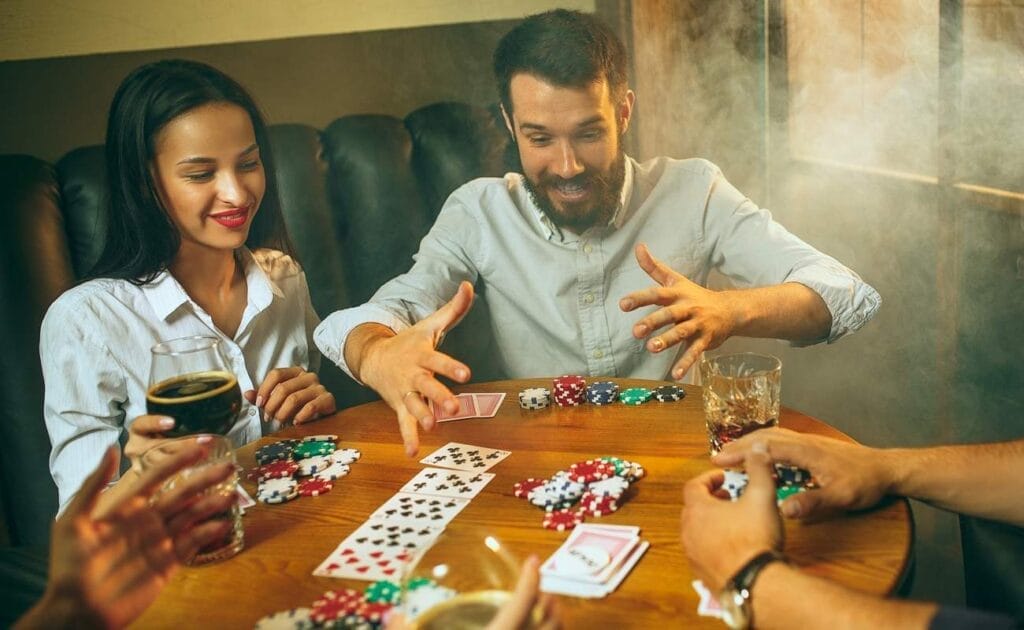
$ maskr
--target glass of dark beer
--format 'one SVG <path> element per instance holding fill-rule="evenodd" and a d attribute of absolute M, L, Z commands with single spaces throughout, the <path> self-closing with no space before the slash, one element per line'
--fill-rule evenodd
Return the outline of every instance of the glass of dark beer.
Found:
<path fill-rule="evenodd" d="M 223 435 L 233 426 L 241 406 L 241 392 L 235 375 L 229 371 L 220 350 L 220 341 L 217 337 L 194 336 L 159 342 L 151 348 L 151 365 L 149 387 L 147 394 L 147 413 L 172 417 L 175 421 L 175 427 L 164 434 L 173 437 L 203 433 Z"/>

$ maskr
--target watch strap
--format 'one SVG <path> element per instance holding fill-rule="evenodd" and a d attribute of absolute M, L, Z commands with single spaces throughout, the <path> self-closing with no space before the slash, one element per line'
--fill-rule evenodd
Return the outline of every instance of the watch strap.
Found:
<path fill-rule="evenodd" d="M 755 556 L 740 568 L 728 583 L 739 593 L 749 592 L 762 569 L 769 564 L 776 561 L 787 562 L 786 557 L 780 552 L 773 550 L 766 550 Z M 749 594 L 744 594 L 745 599 L 749 598 Z"/>

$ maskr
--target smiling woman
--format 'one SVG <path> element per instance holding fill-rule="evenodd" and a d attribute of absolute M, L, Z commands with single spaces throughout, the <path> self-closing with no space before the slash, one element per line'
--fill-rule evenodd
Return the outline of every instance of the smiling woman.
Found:
<path fill-rule="evenodd" d="M 301 423 L 334 411 L 336 403 L 315 375 L 320 359 L 310 339 L 318 320 L 312 308 L 304 273 L 292 257 L 270 172 L 272 161 L 264 123 L 254 102 L 240 85 L 210 66 L 187 61 L 163 61 L 138 68 L 123 81 L 113 100 L 108 122 L 106 154 L 110 198 L 105 248 L 89 280 L 66 292 L 52 304 L 42 324 L 40 348 L 46 390 L 44 412 L 52 447 L 50 466 L 64 508 L 107 448 L 119 441 L 132 462 L 175 427 L 175 419 L 146 415 L 146 392 L 149 379 L 149 349 L 159 341 L 192 336 L 216 337 L 246 399 L 237 420 L 226 434 L 237 447 L 284 423 Z M 121 491 L 105 492 L 102 501 L 115 501 Z M 135 465 L 120 480 L 134 477 Z"/>

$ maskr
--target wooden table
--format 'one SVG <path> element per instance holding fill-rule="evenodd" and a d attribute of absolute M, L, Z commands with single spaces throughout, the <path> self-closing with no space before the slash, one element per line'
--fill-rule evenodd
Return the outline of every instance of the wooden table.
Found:
<path fill-rule="evenodd" d="M 484 527 L 496 535 L 521 557 L 533 552 L 546 559 L 568 535 L 541 528 L 542 512 L 512 495 L 513 483 L 523 478 L 545 476 L 582 459 L 611 454 L 642 463 L 648 474 L 630 490 L 632 497 L 617 512 L 593 522 L 638 526 L 651 547 L 616 592 L 601 600 L 561 598 L 565 627 L 723 627 L 718 620 L 696 615 L 699 598 L 690 585 L 692 578 L 678 539 L 683 482 L 710 466 L 699 388 L 687 386 L 687 396 L 679 403 L 650 402 L 638 407 L 619 404 L 529 411 L 518 408 L 517 394 L 524 386 L 550 386 L 550 379 L 534 379 L 469 385 L 458 390 L 508 393 L 496 418 L 447 422 L 422 438 L 419 458 L 405 457 L 393 413 L 380 401 L 351 408 L 321 421 L 280 432 L 276 437 L 337 433 L 343 446 L 359 448 L 363 456 L 329 494 L 315 498 L 301 498 L 282 505 L 258 505 L 245 515 L 246 549 L 236 557 L 223 563 L 181 570 L 135 626 L 176 628 L 189 627 L 249 628 L 265 614 L 310 604 L 325 591 L 348 587 L 363 589 L 368 583 L 312 576 L 313 569 L 355 528 L 422 468 L 417 460 L 450 441 L 511 450 L 512 455 L 490 470 L 497 476 L 447 528 Z M 786 553 L 809 572 L 870 593 L 882 595 L 894 591 L 909 562 L 913 529 L 907 502 L 893 500 L 874 510 L 813 525 L 786 522 Z M 781 426 L 849 440 L 847 436 L 819 421 L 794 411 L 782 410 Z M 254 448 L 275 438 L 265 438 L 238 451 L 241 465 L 252 468 Z M 615 379 L 622 385 L 657 386 L 651 381 Z"/>

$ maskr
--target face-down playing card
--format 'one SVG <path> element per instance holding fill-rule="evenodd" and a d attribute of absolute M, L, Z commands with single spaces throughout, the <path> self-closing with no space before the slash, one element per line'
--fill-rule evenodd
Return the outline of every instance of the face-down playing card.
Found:
<path fill-rule="evenodd" d="M 482 447 L 459 443 L 451 442 L 419 461 L 423 464 L 470 471 L 485 471 L 510 455 L 510 451 Z"/>
<path fill-rule="evenodd" d="M 471 499 L 477 495 L 494 477 L 493 473 L 450 470 L 435 468 L 424 468 L 400 490 L 400 492 Z"/>

